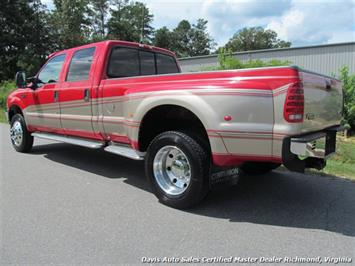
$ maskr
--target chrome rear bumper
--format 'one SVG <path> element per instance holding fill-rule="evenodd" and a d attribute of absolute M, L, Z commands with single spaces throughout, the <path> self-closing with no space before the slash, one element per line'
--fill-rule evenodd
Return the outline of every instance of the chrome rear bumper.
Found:
<path fill-rule="evenodd" d="M 292 153 L 301 157 L 306 157 L 325 158 L 335 151 L 331 151 L 330 152 L 328 148 L 328 155 L 326 150 L 327 140 L 327 134 L 325 133 L 315 133 L 317 134 L 308 135 L 307 137 L 297 138 L 291 138 L 291 142 L 290 149 Z"/>
<path fill-rule="evenodd" d="M 325 130 L 320 132 L 305 135 L 297 137 L 292 137 L 290 144 L 290 151 L 294 154 L 304 158 L 308 157 L 321 158 L 325 159 L 335 152 L 336 146 L 336 132 L 345 130 L 342 126 L 337 126 Z"/>
<path fill-rule="evenodd" d="M 343 131 L 345 128 L 341 126 L 336 126 L 329 128 L 313 133 L 285 138 L 283 142 L 282 153 L 282 157 L 283 163 L 285 167 L 292 171 L 300 172 L 304 172 L 305 168 L 315 168 L 319 170 L 326 166 L 326 159 L 335 152 L 336 148 L 336 133 L 339 131 Z"/>

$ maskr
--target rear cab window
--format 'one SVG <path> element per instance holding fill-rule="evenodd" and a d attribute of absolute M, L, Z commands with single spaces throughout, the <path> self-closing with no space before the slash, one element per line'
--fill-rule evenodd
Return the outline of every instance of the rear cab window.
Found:
<path fill-rule="evenodd" d="M 166 74 L 179 73 L 180 70 L 174 57 L 172 56 L 156 52 L 143 50 L 135 48 L 127 47 L 117 46 L 112 48 L 108 61 L 107 71 L 106 73 L 109 78 L 120 78 L 151 75 Z"/>
<path fill-rule="evenodd" d="M 139 76 L 140 74 L 139 57 L 138 50 L 136 49 L 120 47 L 114 47 L 111 52 L 110 58 L 109 59 L 107 75 L 111 78 L 118 78 L 135 76 Z"/>
<path fill-rule="evenodd" d="M 141 70 L 140 75 L 155 75 L 156 73 L 155 59 L 155 55 L 153 52 L 139 51 L 140 65 Z"/>

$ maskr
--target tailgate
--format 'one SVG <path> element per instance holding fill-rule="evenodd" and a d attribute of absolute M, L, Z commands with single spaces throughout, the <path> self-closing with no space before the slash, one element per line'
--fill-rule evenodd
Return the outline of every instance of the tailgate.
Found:
<path fill-rule="evenodd" d="M 304 121 L 302 129 L 302 132 L 307 132 L 319 130 L 332 126 L 340 124 L 342 118 L 343 104 L 343 96 L 342 85 L 340 81 L 334 78 L 315 73 L 308 72 L 303 70 L 299 70 L 299 76 L 302 82 L 304 91 Z"/>

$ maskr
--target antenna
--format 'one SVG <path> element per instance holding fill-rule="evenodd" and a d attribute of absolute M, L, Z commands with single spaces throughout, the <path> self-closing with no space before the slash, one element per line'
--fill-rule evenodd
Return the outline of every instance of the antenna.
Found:
<path fill-rule="evenodd" d="M 144 7 L 145 7 L 143 3 L 142 6 L 142 25 L 141 32 L 140 43 L 143 43 L 144 37 L 144 11 L 145 13 Z"/>

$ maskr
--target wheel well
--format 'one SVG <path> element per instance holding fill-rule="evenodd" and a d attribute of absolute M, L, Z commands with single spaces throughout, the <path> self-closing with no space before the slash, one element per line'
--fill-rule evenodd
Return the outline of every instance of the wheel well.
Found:
<path fill-rule="evenodd" d="M 210 145 L 207 133 L 205 128 L 200 120 L 194 113 L 187 109 L 183 107 L 174 105 L 161 105 L 150 110 L 144 117 L 141 124 L 139 132 L 139 151 L 146 151 L 151 141 L 159 134 L 163 132 L 172 130 L 181 131 L 187 132 L 194 135 L 207 146 L 210 151 Z"/>
<path fill-rule="evenodd" d="M 8 115 L 9 123 L 11 122 L 12 118 L 15 114 L 19 114 L 23 115 L 22 110 L 16 105 L 12 105 L 14 106 L 11 106 L 8 112 Z"/>

